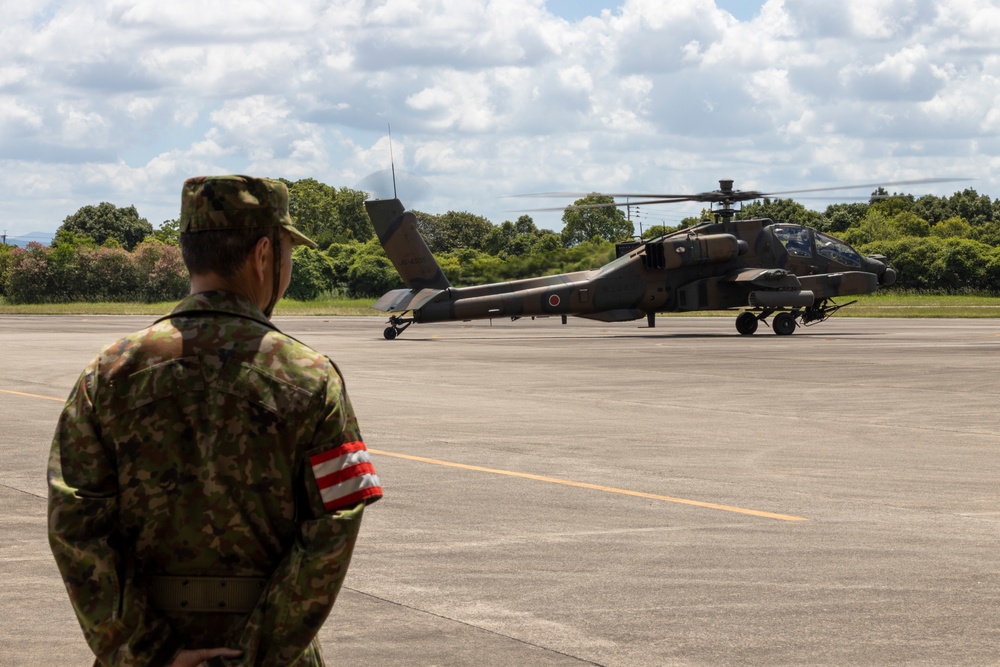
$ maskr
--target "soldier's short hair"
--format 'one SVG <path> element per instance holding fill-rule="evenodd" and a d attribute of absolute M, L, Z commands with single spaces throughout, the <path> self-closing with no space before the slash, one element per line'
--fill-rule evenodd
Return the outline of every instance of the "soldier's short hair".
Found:
<path fill-rule="evenodd" d="M 238 272 L 247 260 L 256 244 L 262 237 L 269 236 L 271 229 L 265 227 L 243 228 L 211 230 L 199 232 L 185 232 L 180 234 L 180 247 L 184 263 L 192 275 L 204 275 L 208 273 L 214 273 L 223 278 L 231 278 Z"/>
<path fill-rule="evenodd" d="M 284 183 L 278 180 L 238 175 L 219 176 L 200 176 L 187 179 L 183 187 L 179 226 L 183 260 L 192 274 L 216 273 L 223 277 L 230 277 L 242 266 L 256 242 L 277 227 L 287 230 L 294 245 L 306 245 L 316 248 L 316 244 L 294 227 L 288 209 L 288 190 Z"/>

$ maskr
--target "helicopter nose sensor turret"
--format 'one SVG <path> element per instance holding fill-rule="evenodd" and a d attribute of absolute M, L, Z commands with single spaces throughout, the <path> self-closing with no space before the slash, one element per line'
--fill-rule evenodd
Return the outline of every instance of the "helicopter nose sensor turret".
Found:
<path fill-rule="evenodd" d="M 890 286 L 896 282 L 896 272 L 893 267 L 887 265 L 885 272 L 879 277 L 880 285 L 885 286 Z"/>
<path fill-rule="evenodd" d="M 866 263 L 878 277 L 879 285 L 884 286 L 890 286 L 896 282 L 897 274 L 895 270 L 889 263 L 885 255 L 871 255 L 866 258 Z"/>

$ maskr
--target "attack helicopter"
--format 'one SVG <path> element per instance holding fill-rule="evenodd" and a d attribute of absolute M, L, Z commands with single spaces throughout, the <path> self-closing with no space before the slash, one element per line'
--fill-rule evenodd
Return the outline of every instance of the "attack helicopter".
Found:
<path fill-rule="evenodd" d="M 451 286 L 418 230 L 416 214 L 406 210 L 399 199 L 371 199 L 364 203 L 381 245 L 407 287 L 389 291 L 371 307 L 390 314 L 384 337 L 390 341 L 415 323 L 530 317 L 573 316 L 608 322 L 622 322 L 646 318 L 649 327 L 655 327 L 656 313 L 743 308 L 735 320 L 738 334 L 754 335 L 761 321 L 779 335 L 791 335 L 798 326 L 820 323 L 851 302 L 837 304 L 834 298 L 871 293 L 896 281 L 896 272 L 883 255 L 863 256 L 847 243 L 810 227 L 764 219 L 736 220 L 736 203 L 787 194 L 934 182 L 953 179 L 924 180 L 775 192 L 734 190 L 732 180 L 719 180 L 719 190 L 687 195 L 614 194 L 605 196 L 628 198 L 631 205 L 700 201 L 714 207 L 714 219 L 647 240 L 618 243 L 616 259 L 598 269 L 459 288 Z M 573 196 L 569 193 L 550 193 L 531 196 Z M 576 207 L 625 206 L 621 204 L 595 204 Z"/>

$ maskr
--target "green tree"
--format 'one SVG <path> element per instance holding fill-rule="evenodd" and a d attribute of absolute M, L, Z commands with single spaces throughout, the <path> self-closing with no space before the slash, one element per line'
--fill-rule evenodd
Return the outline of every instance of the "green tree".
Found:
<path fill-rule="evenodd" d="M 993 294 L 1000 294 L 1000 248 L 995 246 L 987 261 L 985 269 L 985 275 L 987 286 L 986 290 Z"/>
<path fill-rule="evenodd" d="M 89 234 L 75 232 L 65 228 L 58 228 L 46 258 L 46 291 L 48 296 L 43 299 L 37 299 L 33 302 L 67 302 L 88 300 L 90 292 L 97 285 L 93 263 L 93 254 L 98 247 L 93 238 Z"/>
<path fill-rule="evenodd" d="M 955 216 L 939 222 L 931 227 L 930 232 L 932 235 L 940 238 L 969 238 L 972 233 L 972 227 L 966 219 Z"/>
<path fill-rule="evenodd" d="M 432 252 L 448 252 L 461 249 L 485 250 L 493 226 L 487 218 L 467 212 L 450 211 L 439 216 L 415 212 L 418 219 L 418 227 Z"/>
<path fill-rule="evenodd" d="M 956 192 L 948 200 L 952 216 L 963 218 L 974 227 L 982 225 L 994 219 L 993 203 L 987 195 L 979 195 L 975 189 L 968 188 L 960 192 Z"/>
<path fill-rule="evenodd" d="M 77 265 L 78 278 L 66 286 L 65 292 L 69 301 L 102 301 L 113 302 L 134 301 L 142 299 L 142 289 L 141 284 L 147 277 L 141 276 L 130 253 L 126 249 L 104 246 L 93 250 L 82 248 L 78 250 Z"/>
<path fill-rule="evenodd" d="M 514 256 L 521 256 L 533 252 L 541 238 L 555 233 L 548 230 L 539 230 L 530 216 L 522 215 L 515 222 L 507 221 L 498 226 L 493 226 L 486 238 L 484 250 L 491 255 L 497 256 L 505 259 Z"/>
<path fill-rule="evenodd" d="M 325 252 L 305 246 L 298 246 L 293 251 L 293 263 L 291 280 L 285 296 L 302 301 L 306 301 L 315 299 L 325 292 L 332 291 L 336 286 L 336 278 L 333 260 Z"/>
<path fill-rule="evenodd" d="M 33 241 L 23 249 L 15 248 L 12 252 L 5 282 L 5 296 L 13 303 L 40 303 L 48 301 L 59 301 L 50 258 L 51 249 Z"/>
<path fill-rule="evenodd" d="M 535 235 L 539 234 L 542 230 L 539 230 L 534 222 L 533 218 L 529 215 L 523 214 L 515 221 L 514 226 L 515 230 L 518 234 Z"/>
<path fill-rule="evenodd" d="M 165 220 L 159 228 L 153 231 L 152 237 L 162 243 L 175 246 L 179 246 L 179 219 Z"/>
<path fill-rule="evenodd" d="M 683 218 L 679 224 L 677 229 L 685 229 L 694 226 L 703 222 L 713 220 L 713 212 L 709 209 L 703 209 L 700 216 L 691 216 Z"/>
<path fill-rule="evenodd" d="M 546 255 L 554 252 L 562 248 L 562 240 L 561 236 L 549 230 L 541 230 L 541 234 L 535 244 L 532 253 Z"/>
<path fill-rule="evenodd" d="M 931 274 L 935 289 L 951 292 L 979 291 L 990 288 L 986 283 L 986 269 L 994 248 L 965 238 L 948 238 L 943 240 L 941 250 L 932 268 Z"/>
<path fill-rule="evenodd" d="M 821 216 L 818 212 L 808 209 L 803 205 L 791 199 L 774 199 L 766 198 L 761 201 L 756 201 L 744 206 L 736 215 L 736 219 L 745 219 L 768 218 L 776 222 L 783 223 L 798 224 L 813 227 L 817 227 Z"/>
<path fill-rule="evenodd" d="M 995 219 L 972 229 L 972 238 L 978 241 L 995 246 L 1000 246 L 1000 219 Z"/>
<path fill-rule="evenodd" d="M 6 282 L 9 274 L 11 261 L 15 246 L 0 244 L 0 296 L 6 296 Z"/>
<path fill-rule="evenodd" d="M 140 298 L 147 302 L 172 301 L 181 299 L 189 292 L 189 274 L 182 260 L 179 245 L 164 242 L 152 236 L 141 242 L 132 254 L 132 260 L 140 277 L 139 286 Z"/>
<path fill-rule="evenodd" d="M 372 237 L 373 231 L 363 205 L 365 194 L 360 191 L 327 185 L 312 178 L 306 178 L 294 182 L 283 180 L 289 190 L 289 212 L 297 228 L 313 240 L 321 247 L 326 247 L 333 243 L 355 240 L 363 241 Z"/>
<path fill-rule="evenodd" d="M 304 234 L 316 242 L 319 246 L 324 247 L 335 241 L 346 240 L 340 228 L 336 197 L 337 192 L 335 188 L 308 177 L 295 182 L 285 181 L 289 191 L 289 212 L 295 226 Z"/>
<path fill-rule="evenodd" d="M 912 212 L 933 225 L 953 215 L 950 204 L 947 199 L 931 195 L 924 195 L 915 200 Z"/>
<path fill-rule="evenodd" d="M 51 244 L 52 248 L 67 256 L 72 254 L 76 248 L 81 247 L 96 248 L 98 245 L 92 236 L 84 233 L 78 233 L 64 227 L 60 227 L 56 231 Z"/>
<path fill-rule="evenodd" d="M 403 287 L 401 279 L 389 260 L 385 256 L 362 254 L 358 253 L 348 272 L 348 286 L 349 294 L 354 297 L 378 297 L 392 289 Z"/>
<path fill-rule="evenodd" d="M 518 233 L 513 222 L 506 221 L 492 228 L 487 236 L 484 246 L 484 250 L 491 255 L 498 256 L 507 256 L 510 247 Z"/>
<path fill-rule="evenodd" d="M 345 243 L 335 243 L 326 248 L 323 253 L 328 257 L 331 274 L 331 290 L 349 293 L 349 270 L 355 259 L 360 254 L 367 254 L 373 256 L 385 255 L 376 239 L 372 239 L 364 243 L 353 241 Z"/>
<path fill-rule="evenodd" d="M 677 228 L 664 225 L 653 225 L 643 231 L 642 236 L 643 239 L 650 239 L 659 237 L 673 232 L 677 230 Z"/>
<path fill-rule="evenodd" d="M 615 199 L 606 195 L 593 194 L 574 201 L 573 207 L 567 208 L 562 218 L 564 225 L 562 236 L 563 246 L 571 247 L 591 239 L 597 239 L 609 241 L 618 241 L 632 238 L 635 228 L 619 207 L 613 206 Z"/>
<path fill-rule="evenodd" d="M 995 248 L 969 239 L 953 238 L 945 239 L 932 236 L 924 238 L 911 237 L 878 241 L 857 248 L 864 254 L 884 254 L 897 270 L 898 278 L 895 288 L 955 292 L 978 291 L 997 291 L 997 284 L 991 280 Z"/>
<path fill-rule="evenodd" d="M 337 192 L 337 209 L 339 220 L 347 238 L 359 241 L 366 241 L 374 237 L 374 231 L 364 205 L 367 193 L 342 186 Z"/>
<path fill-rule="evenodd" d="M 930 224 L 925 220 L 910 211 L 903 211 L 893 216 L 891 222 L 899 231 L 901 236 L 926 237 L 930 235 Z"/>
<path fill-rule="evenodd" d="M 140 218 L 135 206 L 120 208 L 109 203 L 104 202 L 96 206 L 85 206 L 66 218 L 56 233 L 63 230 L 74 234 L 90 236 L 97 245 L 103 245 L 109 237 L 114 239 L 129 251 L 133 250 L 139 243 L 153 232 L 151 224 L 144 218 Z"/>
<path fill-rule="evenodd" d="M 885 189 L 880 187 L 873 193 L 869 206 L 877 210 L 891 218 L 905 212 L 912 211 L 914 204 L 914 199 L 912 195 L 901 193 L 888 194 Z"/>
<path fill-rule="evenodd" d="M 891 218 L 877 208 L 869 207 L 863 219 L 855 226 L 848 229 L 842 236 L 843 240 L 852 245 L 857 246 L 878 241 L 894 240 L 902 237 L 902 234 Z"/>
<path fill-rule="evenodd" d="M 869 205 L 865 203 L 839 203 L 829 205 L 822 215 L 818 225 L 819 229 L 835 234 L 841 234 L 850 228 L 859 224 L 868 211 Z"/>

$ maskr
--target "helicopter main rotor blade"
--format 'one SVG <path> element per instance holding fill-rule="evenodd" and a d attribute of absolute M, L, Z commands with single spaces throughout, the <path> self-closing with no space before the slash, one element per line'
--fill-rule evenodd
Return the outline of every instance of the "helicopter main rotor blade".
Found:
<path fill-rule="evenodd" d="M 830 191 L 846 189 L 873 188 L 892 186 L 942 183 L 975 180 L 968 178 L 929 178 L 927 179 L 920 179 L 875 183 L 835 186 L 781 191 L 766 193 L 762 193 L 762 196 Z"/>
<path fill-rule="evenodd" d="M 571 192 L 530 193 L 506 196 L 506 198 L 546 198 L 603 196 L 645 199 L 660 199 L 682 201 L 701 201 L 705 199 L 714 200 L 728 198 L 737 199 L 760 198 L 775 195 L 831 191 L 845 189 L 872 188 L 905 185 L 911 185 L 956 182 L 974 180 L 970 178 L 952 178 L 931 178 L 857 184 L 767 192 L 732 190 L 718 190 L 699 193 L 677 194 L 633 193 Z"/>
<path fill-rule="evenodd" d="M 693 200 L 688 197 L 680 198 L 649 200 L 638 202 L 621 202 L 575 205 L 569 205 L 557 207 L 552 207 L 529 209 L 524 209 L 525 212 L 545 212 L 554 211 L 577 210 L 593 209 L 615 207 L 635 206 L 666 203 L 674 203 L 688 201 L 698 201 Z"/>
<path fill-rule="evenodd" d="M 699 195 L 685 194 L 628 194 L 596 192 L 591 192 L 587 193 L 577 192 L 561 192 L 535 193 L 505 196 L 504 198 L 567 198 L 572 197 L 577 198 L 592 197 L 596 196 L 638 198 L 649 199 L 653 198 L 658 199 L 664 199 L 682 201 L 687 201 Z"/>
<path fill-rule="evenodd" d="M 593 204 L 569 205 L 565 207 L 568 210 L 578 210 L 615 207 L 635 206 L 668 203 L 674 203 L 688 201 L 699 201 L 688 197 L 682 198 L 656 199 L 649 200 L 626 202 L 599 203 Z M 607 195 L 611 197 L 617 195 Z"/>
<path fill-rule="evenodd" d="M 928 178 L 907 180 L 846 185 L 767 192 L 753 190 L 745 191 L 730 189 L 724 189 L 692 194 L 659 194 L 639 193 L 561 192 L 531 193 L 506 196 L 521 198 L 579 198 L 600 197 L 623 198 L 633 200 L 623 203 L 589 204 L 529 209 L 529 211 L 547 211 L 576 210 L 686 202 L 696 202 L 722 205 L 728 207 L 735 203 L 749 201 L 782 195 L 825 192 L 840 190 L 954 182 L 974 180 L 969 178 Z"/>

